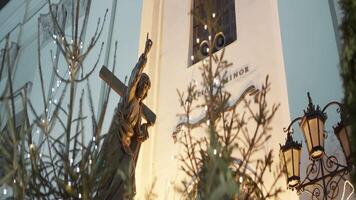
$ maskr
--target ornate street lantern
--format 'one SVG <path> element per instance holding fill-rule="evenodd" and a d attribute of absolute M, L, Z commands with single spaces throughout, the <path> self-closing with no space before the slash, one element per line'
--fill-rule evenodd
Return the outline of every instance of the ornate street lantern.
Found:
<path fill-rule="evenodd" d="M 284 166 L 286 170 L 287 178 L 287 183 L 289 187 L 293 188 L 297 186 L 300 182 L 300 163 L 301 149 L 302 145 L 301 144 L 294 141 L 293 142 L 292 136 L 288 133 L 287 139 L 285 145 L 281 145 L 280 148 L 280 154 L 282 163 Z"/>
<path fill-rule="evenodd" d="M 281 147 L 280 152 L 281 160 L 286 170 L 288 188 L 295 189 L 299 192 L 297 193 L 306 192 L 311 195 L 311 199 L 324 199 L 322 200 L 335 199 L 338 197 L 340 189 L 340 180 L 347 180 L 347 177 L 354 167 L 351 161 L 351 147 L 349 135 L 350 131 L 345 118 L 344 108 L 342 104 L 336 101 L 329 102 L 323 109 L 313 104 L 309 92 L 308 94 L 309 103 L 306 110 L 304 110 L 304 115 L 293 119 L 287 128 L 283 128 L 283 130 L 287 135 L 287 140 L 285 145 Z M 336 111 L 340 114 L 341 121 L 333 127 L 335 134 L 339 141 L 346 159 L 346 163 L 339 163 L 338 156 L 334 155 L 329 156 L 324 150 L 325 130 L 325 122 L 327 118 L 326 109 L 333 105 L 339 106 Z M 291 135 L 293 131 L 292 125 L 298 122 L 302 132 L 303 132 L 310 159 L 309 164 L 303 163 L 303 166 L 306 170 L 303 178 L 300 177 L 300 166 L 299 166 L 301 150 L 301 144 L 294 142 Z"/>
<path fill-rule="evenodd" d="M 337 125 L 333 127 L 335 135 L 336 135 L 339 141 L 346 159 L 347 162 L 350 162 L 351 154 L 350 140 L 349 136 L 350 128 L 349 126 L 345 126 L 343 122 L 342 121 L 338 123 L 337 124 Z"/>
<path fill-rule="evenodd" d="M 326 118 L 326 114 L 321 111 L 319 106 L 315 107 L 313 103 L 312 102 L 309 92 L 307 93 L 309 101 L 308 107 L 306 112 L 304 109 L 304 115 L 300 123 L 300 126 L 304 135 L 306 141 L 309 154 L 310 158 L 314 160 L 318 160 L 319 159 L 323 156 L 324 152 L 324 125 Z"/>

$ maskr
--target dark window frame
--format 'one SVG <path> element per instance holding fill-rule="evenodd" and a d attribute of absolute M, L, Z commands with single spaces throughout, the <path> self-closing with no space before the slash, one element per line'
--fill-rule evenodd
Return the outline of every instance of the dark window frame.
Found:
<path fill-rule="evenodd" d="M 221 32 L 225 37 L 225 47 L 234 42 L 237 38 L 236 13 L 235 0 L 212 0 L 212 12 L 216 14 L 217 26 L 213 28 L 211 35 L 211 40 L 214 40 L 214 37 Z M 203 24 L 197 20 L 195 16 L 191 16 L 193 17 L 191 26 L 192 30 L 192 40 L 191 47 L 192 49 L 190 57 L 190 64 L 193 65 L 206 57 L 200 53 L 201 49 L 200 45 L 204 41 L 209 41 L 209 30 L 205 29 Z M 204 21 L 207 21 L 207 17 L 205 12 L 203 2 L 206 0 L 193 0 L 193 13 L 199 13 L 201 17 Z M 217 52 L 220 48 L 213 47 L 212 52 L 213 53 Z M 199 43 L 196 41 L 199 40 Z"/>

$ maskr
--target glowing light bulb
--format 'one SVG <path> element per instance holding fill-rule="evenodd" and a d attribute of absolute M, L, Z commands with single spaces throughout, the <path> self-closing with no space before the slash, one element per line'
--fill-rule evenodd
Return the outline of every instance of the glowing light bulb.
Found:
<path fill-rule="evenodd" d="M 3 190 L 3 194 L 6 195 L 7 193 L 7 189 L 5 187 Z"/>
<path fill-rule="evenodd" d="M 218 85 L 216 86 L 220 85 L 220 80 L 218 78 L 214 78 L 214 80 L 213 80 L 215 85 Z"/>
<path fill-rule="evenodd" d="M 194 56 L 192 54 L 191 59 L 193 62 L 194 60 Z"/>
<path fill-rule="evenodd" d="M 197 85 L 199 84 L 197 80 L 195 80 L 194 83 L 195 86 L 199 86 Z"/>
<path fill-rule="evenodd" d="M 214 156 L 215 155 L 217 154 L 217 150 L 215 148 L 213 151 Z"/>
<path fill-rule="evenodd" d="M 79 173 L 80 172 L 80 168 L 78 167 L 76 167 L 76 172 Z"/>
<path fill-rule="evenodd" d="M 200 39 L 198 37 L 196 40 L 196 43 L 200 43 Z"/>
<path fill-rule="evenodd" d="M 82 196 L 80 192 L 78 195 L 78 198 L 82 198 Z"/>
<path fill-rule="evenodd" d="M 207 25 L 205 23 L 204 28 L 206 31 L 207 29 Z"/>
<path fill-rule="evenodd" d="M 212 13 L 212 17 L 215 18 L 216 17 L 216 13 Z"/>
<path fill-rule="evenodd" d="M 241 175 L 239 178 L 239 182 L 242 183 L 243 181 L 243 177 Z"/>

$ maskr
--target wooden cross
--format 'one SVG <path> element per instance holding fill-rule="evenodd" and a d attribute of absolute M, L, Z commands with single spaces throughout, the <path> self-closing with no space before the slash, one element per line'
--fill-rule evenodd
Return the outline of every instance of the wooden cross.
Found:
<path fill-rule="evenodd" d="M 106 82 L 109 86 L 111 88 L 118 94 L 122 97 L 127 89 L 127 86 L 118 79 L 109 69 L 104 66 L 103 66 L 100 71 L 99 74 L 100 78 Z M 153 125 L 154 124 L 156 120 L 156 116 L 154 112 L 149 109 L 144 103 L 142 108 L 143 116 L 147 122 Z"/>

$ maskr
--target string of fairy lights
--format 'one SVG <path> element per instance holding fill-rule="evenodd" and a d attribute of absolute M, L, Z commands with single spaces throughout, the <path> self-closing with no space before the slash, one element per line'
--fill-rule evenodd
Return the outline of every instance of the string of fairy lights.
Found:
<path fill-rule="evenodd" d="M 55 97 L 59 95 L 58 94 L 63 83 L 60 78 L 56 78 L 53 82 L 52 88 L 51 88 L 47 102 L 47 106 L 45 110 L 47 118 L 41 118 L 41 124 L 42 128 L 48 128 L 51 118 L 50 114 L 53 110 L 54 106 L 58 106 L 58 99 Z M 35 150 L 35 144 L 29 144 L 29 149 L 26 153 L 25 158 L 27 159 L 31 159 L 31 150 Z M 51 52 L 51 57 L 52 63 L 58 65 L 59 57 L 58 52 L 52 56 L 52 50 Z M 3 189 L 2 194 L 4 196 L 11 195 L 11 188 L 10 192 L 6 185 L 3 185 Z M 70 64 L 66 70 L 60 75 L 64 78 L 71 75 L 70 68 Z M 37 126 L 35 133 L 39 136 L 40 140 L 43 139 L 41 134 L 41 128 Z M 60 45 L 56 42 L 60 41 L 57 35 L 53 34 L 53 44 Z M 95 144 L 94 149 L 97 150 L 98 148 L 95 136 L 91 139 Z M 80 173 L 80 167 L 76 166 L 74 171 L 77 173 Z M 73 167 L 74 161 L 72 157 L 69 161 L 71 166 Z M 83 42 L 80 42 L 79 45 L 80 51 L 84 46 Z M 72 182 L 69 180 L 67 184 L 69 187 L 73 186 Z M 60 74 L 59 68 L 55 66 L 55 70 L 57 70 L 57 74 Z M 92 159 L 90 157 L 89 162 L 88 160 L 90 166 L 93 162 Z M 13 183 L 16 184 L 17 183 L 16 176 L 13 180 Z M 68 45 L 72 45 L 74 41 L 71 39 Z M 82 198 L 82 194 L 80 192 L 77 197 Z M 42 158 L 41 149 L 38 156 Z M 81 152 L 83 149 L 82 144 L 80 148 Z M 61 40 L 64 41 L 65 37 L 62 37 Z M 72 59 L 76 59 L 73 56 Z"/>

